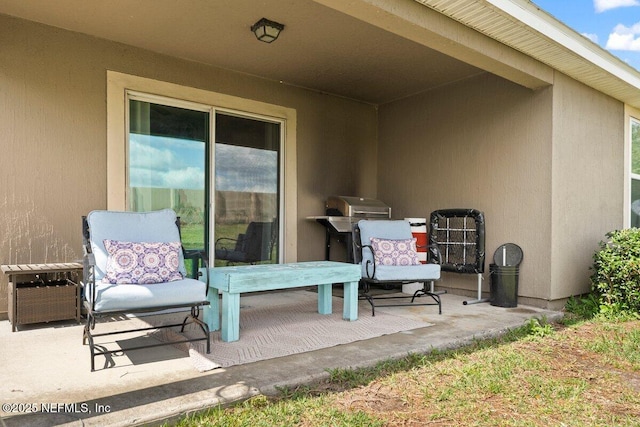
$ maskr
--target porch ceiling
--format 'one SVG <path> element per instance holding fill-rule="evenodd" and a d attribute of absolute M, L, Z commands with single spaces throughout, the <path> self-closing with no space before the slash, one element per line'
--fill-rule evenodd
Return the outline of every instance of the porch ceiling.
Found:
<path fill-rule="evenodd" d="M 475 75 L 484 71 L 469 64 L 310 0 L 149 0 L 0 0 L 0 13 L 142 48 L 167 55 L 253 75 L 268 79 L 375 104 L 381 104 Z M 285 28 L 278 40 L 271 44 L 258 42 L 249 27 L 263 16 L 284 24 Z"/>

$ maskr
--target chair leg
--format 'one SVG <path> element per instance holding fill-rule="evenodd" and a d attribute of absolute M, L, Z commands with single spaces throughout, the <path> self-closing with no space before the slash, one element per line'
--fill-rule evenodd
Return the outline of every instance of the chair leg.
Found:
<path fill-rule="evenodd" d="M 423 288 L 415 291 L 410 303 L 413 303 L 416 297 L 420 297 L 424 295 L 429 296 L 436 302 L 439 308 L 439 314 L 442 315 L 442 308 L 440 294 L 447 292 L 433 292 L 433 282 L 432 280 L 430 290 L 427 290 L 426 282 L 423 283 Z"/>
<path fill-rule="evenodd" d="M 359 297 L 359 299 L 366 299 L 370 304 L 372 308 L 372 317 L 375 317 L 375 305 L 371 296 L 367 294 L 361 294 Z"/>
<path fill-rule="evenodd" d="M 86 345 L 88 341 L 90 351 L 90 355 L 91 359 L 90 363 L 91 367 L 91 372 L 95 372 L 95 347 L 93 337 L 91 333 L 91 330 L 94 325 L 95 320 L 92 314 L 88 312 L 86 323 L 83 332 L 83 345 Z"/>
<path fill-rule="evenodd" d="M 115 363 L 111 357 L 111 355 L 125 351 L 131 351 L 140 349 L 166 345 L 173 345 L 175 342 L 166 342 L 148 345 L 132 346 L 125 349 L 109 350 L 105 347 L 94 342 L 94 337 L 108 336 L 126 333 L 154 330 L 164 328 L 172 328 L 181 326 L 181 332 L 183 332 L 187 324 L 194 323 L 198 325 L 204 334 L 204 338 L 195 338 L 191 339 L 187 338 L 183 341 L 178 341 L 181 343 L 206 340 L 206 352 L 211 354 L 211 340 L 210 331 L 208 325 L 199 318 L 200 311 L 200 305 L 190 306 L 191 312 L 185 318 L 182 323 L 167 324 L 110 332 L 96 333 L 95 336 L 91 332 L 95 326 L 96 315 L 90 311 L 87 315 L 87 322 L 84 328 L 83 335 L 83 345 L 88 342 L 90 351 L 91 361 L 91 372 L 95 372 L 95 360 L 96 356 L 105 355 L 105 368 L 115 366 Z M 114 314 L 111 311 L 110 315 Z"/>
<path fill-rule="evenodd" d="M 91 361 L 90 363 L 91 367 L 91 372 L 94 372 L 95 370 L 95 352 L 93 340 L 90 336 L 89 340 L 89 344 Z"/>
<path fill-rule="evenodd" d="M 88 343 L 90 351 L 91 363 L 90 361 L 91 368 L 91 372 L 95 372 L 95 356 L 96 358 L 95 350 L 95 346 L 93 337 L 89 331 L 87 331 L 88 335 Z"/>
<path fill-rule="evenodd" d="M 360 285 L 362 288 L 362 293 L 359 294 L 358 299 L 366 299 L 370 304 L 372 308 L 372 317 L 376 316 L 375 315 L 375 305 L 373 299 L 373 298 L 369 293 L 370 289 L 370 285 L 366 282 L 360 281 Z"/>
<path fill-rule="evenodd" d="M 82 344 L 86 346 L 89 335 L 89 321 L 87 318 L 87 323 L 86 323 L 83 331 L 83 335 Z"/>
<path fill-rule="evenodd" d="M 198 325 L 204 334 L 206 339 L 206 353 L 210 355 L 210 333 L 208 325 L 199 318 L 200 310 L 200 306 L 195 306 L 191 308 L 191 314 L 185 317 L 181 328 L 181 332 L 185 332 L 184 331 L 185 326 L 189 323 L 188 321 L 190 318 L 192 322 Z"/>

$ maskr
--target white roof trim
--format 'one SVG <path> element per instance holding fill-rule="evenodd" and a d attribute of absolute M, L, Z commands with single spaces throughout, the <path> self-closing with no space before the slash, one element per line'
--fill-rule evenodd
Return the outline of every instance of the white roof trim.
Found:
<path fill-rule="evenodd" d="M 489 3 L 511 15 L 531 28 L 548 37 L 559 44 L 567 48 L 596 65 L 624 80 L 640 89 L 640 73 L 617 58 L 601 47 L 554 18 L 536 6 L 536 13 L 523 5 L 511 0 L 485 0 Z M 612 60 L 621 62 L 615 65 Z M 621 65 L 625 66 L 630 69 L 624 69 Z M 528 5 L 533 5 L 528 1 Z"/>
<path fill-rule="evenodd" d="M 528 0 L 414 0 L 525 54 L 542 62 L 567 75 L 612 97 L 636 107 L 640 107 L 640 72 L 556 19 Z"/>

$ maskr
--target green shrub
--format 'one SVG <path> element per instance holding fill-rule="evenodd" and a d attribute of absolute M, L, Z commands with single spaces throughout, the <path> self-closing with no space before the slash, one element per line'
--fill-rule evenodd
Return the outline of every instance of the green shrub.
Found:
<path fill-rule="evenodd" d="M 592 290 L 599 299 L 601 313 L 609 315 L 615 315 L 619 313 L 630 312 L 636 313 L 640 312 L 640 229 L 636 228 L 614 231 L 607 234 L 608 241 L 600 243 L 600 248 L 594 255 L 593 273 L 591 277 Z"/>
<path fill-rule="evenodd" d="M 541 338 L 550 335 L 554 333 L 554 329 L 552 325 L 548 322 L 546 318 L 539 319 L 537 318 L 531 318 L 524 326 L 530 336 Z"/>
<path fill-rule="evenodd" d="M 566 313 L 572 314 L 574 318 L 581 320 L 593 319 L 600 311 L 600 301 L 598 296 L 594 293 L 590 293 L 583 296 L 574 296 L 570 297 L 565 306 Z M 574 320 L 573 318 L 568 320 Z"/>

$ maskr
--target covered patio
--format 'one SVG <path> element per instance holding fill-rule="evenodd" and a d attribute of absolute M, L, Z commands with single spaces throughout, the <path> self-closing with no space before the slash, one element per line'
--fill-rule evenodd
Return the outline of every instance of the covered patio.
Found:
<path fill-rule="evenodd" d="M 489 256 L 505 242 L 520 244 L 526 257 L 520 272 L 519 307 L 503 308 L 486 304 L 462 305 L 463 300 L 476 296 L 476 276 L 447 273 L 437 287 L 445 290 L 442 316 L 431 307 L 387 309 L 393 314 L 431 325 L 291 355 L 198 372 L 185 352 L 169 346 L 114 357 L 114 367 L 90 373 L 88 349 L 82 345 L 82 325 L 67 323 L 34 325 L 13 333 L 7 320 L 0 321 L 0 364 L 3 368 L 0 400 L 11 405 L 2 410 L 3 425 L 126 425 L 146 423 L 272 391 L 279 386 L 296 385 L 327 376 L 327 369 L 367 366 L 392 357 L 454 346 L 520 326 L 532 317 L 557 318 L 567 298 L 589 291 L 588 271 L 593 251 L 606 232 L 625 226 L 626 185 L 625 122 L 640 104 L 640 74 L 525 0 L 295 0 L 164 1 L 0 0 L 0 128 L 5 129 L 0 174 L 0 264 L 73 262 L 82 259 L 81 217 L 96 209 L 128 210 L 127 95 L 163 98 L 199 108 L 278 120 L 282 127 L 279 209 L 279 263 L 325 259 L 325 230 L 306 218 L 324 214 L 326 198 L 335 195 L 371 197 L 390 205 L 393 218 L 425 217 L 437 209 L 472 208 L 484 212 L 487 221 L 486 252 Z M 264 16 L 285 25 L 280 37 L 270 45 L 256 40 L 250 26 Z M 0 277 L 0 319 L 6 318 L 8 302 L 6 277 Z M 360 301 L 359 320 L 371 315 L 368 303 Z M 484 297 L 489 293 L 488 267 L 484 276 Z M 47 404 L 48 413 L 26 414 Z M 215 344 L 213 354 L 225 344 Z M 214 205 L 216 194 L 207 194 Z"/>
<path fill-rule="evenodd" d="M 559 319 L 563 313 L 521 305 L 515 308 L 502 308 L 488 304 L 462 305 L 463 297 L 449 294 L 443 296 L 443 314 L 439 316 L 433 307 L 397 307 L 381 309 L 392 315 L 429 322 L 429 326 L 307 352 L 202 372 L 196 370 L 187 353 L 171 346 L 125 352 L 114 357 L 115 366 L 102 369 L 102 361 L 97 361 L 98 371 L 90 372 L 88 347 L 81 345 L 82 325 L 63 322 L 23 327 L 13 334 L 8 320 L 0 322 L 0 339 L 4 349 L 0 354 L 0 363 L 3 367 L 3 380 L 0 386 L 0 400 L 15 406 L 3 406 L 1 414 L 2 426 L 101 425 L 125 426 L 155 422 L 213 406 L 223 405 L 244 399 L 259 393 L 267 394 L 275 392 L 277 387 L 302 385 L 328 376 L 327 370 L 371 366 L 380 361 L 433 350 L 454 348 L 481 338 L 495 336 L 509 329 L 521 326 L 531 318 Z M 366 301 L 360 301 L 360 317 L 371 317 L 370 308 Z M 227 343 L 213 345 L 212 353 L 220 352 Z M 357 322 L 346 322 L 357 328 Z M 266 298 L 267 294 L 254 298 Z"/>
<path fill-rule="evenodd" d="M 334 194 L 379 199 L 392 208 L 392 218 L 425 217 L 436 209 L 471 208 L 484 212 L 487 223 L 487 254 L 509 241 L 521 246 L 526 256 L 519 297 L 528 305 L 561 308 L 568 297 L 588 292 L 588 268 L 598 241 L 609 231 L 623 226 L 625 105 L 640 106 L 639 73 L 524 0 L 458 1 L 450 7 L 440 0 L 341 0 L 190 2 L 183 7 L 167 1 L 109 2 L 0 0 L 0 38 L 6 41 L 0 53 L 0 75 L 4 76 L 0 124 L 6 130 L 0 193 L 0 259 L 3 264 L 72 262 L 81 258 L 80 217 L 95 209 L 132 210 L 127 181 L 125 92 L 262 117 L 277 118 L 282 123 L 280 220 L 279 262 L 324 260 L 324 229 L 304 218 L 325 213 L 325 201 Z M 281 35 L 270 45 L 257 40 L 250 27 L 263 16 L 285 25 Z M 447 282 L 448 291 L 475 297 L 476 281 L 471 275 Z M 0 278 L 0 317 L 6 305 L 6 279 Z"/>

